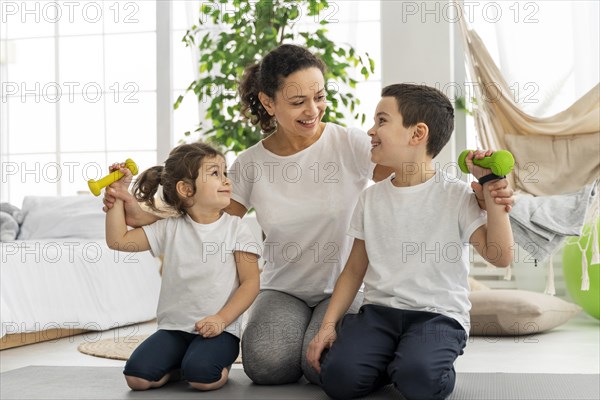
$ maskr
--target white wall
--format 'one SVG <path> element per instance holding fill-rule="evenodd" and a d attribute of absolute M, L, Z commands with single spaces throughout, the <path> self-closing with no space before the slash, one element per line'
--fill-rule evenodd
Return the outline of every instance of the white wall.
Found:
<path fill-rule="evenodd" d="M 451 22 L 454 18 L 452 12 L 454 11 L 448 0 L 436 1 L 405 1 L 383 0 L 381 4 L 382 72 L 382 87 L 394 83 L 408 82 L 433 86 L 443 91 L 453 101 L 456 85 L 463 87 L 465 78 L 462 46 L 458 37 L 456 24 Z M 449 143 L 435 159 L 442 167 L 448 163 L 454 163 L 459 152 L 466 147 L 466 140 L 464 116 L 463 112 L 455 112 L 455 133 Z"/>

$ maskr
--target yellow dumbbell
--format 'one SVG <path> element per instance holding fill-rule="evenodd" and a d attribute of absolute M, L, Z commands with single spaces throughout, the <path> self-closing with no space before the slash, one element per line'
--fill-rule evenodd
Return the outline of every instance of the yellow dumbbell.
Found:
<path fill-rule="evenodd" d="M 122 178 L 125 175 L 118 170 L 116 170 L 97 181 L 92 179 L 88 181 L 88 186 L 90 190 L 95 196 L 99 196 L 102 189 L 111 184 Z M 125 167 L 131 171 L 133 175 L 137 175 L 138 172 L 138 168 L 135 162 L 128 158 L 125 162 Z"/>

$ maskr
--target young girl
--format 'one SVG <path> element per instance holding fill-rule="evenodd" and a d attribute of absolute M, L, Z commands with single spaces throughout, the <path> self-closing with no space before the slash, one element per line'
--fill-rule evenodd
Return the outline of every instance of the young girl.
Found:
<path fill-rule="evenodd" d="M 106 225 L 107 245 L 112 249 L 123 251 L 150 251 L 156 256 L 164 255 L 161 289 L 157 313 L 158 330 L 136 349 L 125 365 L 124 373 L 128 386 L 135 391 L 163 386 L 175 371 L 181 370 L 182 377 L 198 390 L 213 390 L 222 387 L 227 381 L 229 368 L 238 356 L 242 313 L 251 305 L 259 291 L 259 274 L 257 261 L 260 251 L 249 230 L 238 218 L 221 211 L 230 204 L 231 182 L 227 177 L 225 160 L 222 154 L 204 143 L 182 144 L 172 150 L 164 166 L 155 166 L 142 173 L 134 187 L 134 195 L 140 201 L 144 201 L 155 209 L 154 197 L 161 184 L 164 202 L 178 213 L 177 217 L 163 219 L 145 227 L 129 230 L 126 225 L 123 203 L 120 199 L 107 214 Z"/>

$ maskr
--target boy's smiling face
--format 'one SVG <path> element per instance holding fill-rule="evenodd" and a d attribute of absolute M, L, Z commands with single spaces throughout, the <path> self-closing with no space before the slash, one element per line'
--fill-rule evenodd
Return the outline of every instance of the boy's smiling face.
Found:
<path fill-rule="evenodd" d="M 383 97 L 378 104 L 375 113 L 374 122 L 374 126 L 368 130 L 368 134 L 371 138 L 372 149 L 371 150 L 371 159 L 374 163 L 390 167 L 396 167 L 404 161 L 412 161 L 408 152 L 409 148 L 409 144 L 414 127 L 403 127 L 403 119 L 398 109 L 396 99 L 392 97 Z"/>

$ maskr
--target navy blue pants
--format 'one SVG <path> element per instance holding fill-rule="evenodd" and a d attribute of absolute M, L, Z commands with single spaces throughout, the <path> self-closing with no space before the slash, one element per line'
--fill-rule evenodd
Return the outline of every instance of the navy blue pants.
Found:
<path fill-rule="evenodd" d="M 123 371 L 125 375 L 137 377 L 150 381 L 158 381 L 169 372 L 181 369 L 182 378 L 189 382 L 209 384 L 218 381 L 221 377 L 222 370 L 232 365 L 239 353 L 239 338 L 227 332 L 223 332 L 218 336 L 211 338 L 204 338 L 200 335 L 181 331 L 158 330 L 137 347 L 127 362 Z"/>
<path fill-rule="evenodd" d="M 365 396 L 386 384 L 393 383 L 397 390 L 408 400 L 419 399 L 444 399 L 453 392 L 455 380 L 454 360 L 461 355 L 466 344 L 467 333 L 456 320 L 436 313 L 403 310 L 375 305 L 364 305 L 357 314 L 347 314 L 339 327 L 338 336 L 331 349 L 322 358 L 320 379 L 322 387 L 329 396 L 338 399 L 347 399 Z"/>

